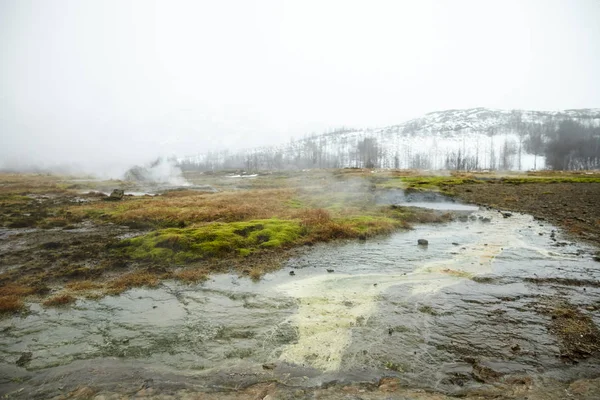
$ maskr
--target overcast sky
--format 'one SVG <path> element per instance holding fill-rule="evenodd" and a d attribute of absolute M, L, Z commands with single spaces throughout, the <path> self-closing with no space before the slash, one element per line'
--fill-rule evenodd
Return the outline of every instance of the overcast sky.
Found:
<path fill-rule="evenodd" d="M 481 106 L 494 108 L 553 109 L 600 107 L 600 0 L 475 0 L 353 1 L 213 0 L 209 1 L 43 0 L 0 0 L 0 164 L 73 164 L 87 168 L 142 161 L 159 154 L 187 155 L 215 149 L 253 147 L 342 126 L 369 127 L 396 124 L 430 111 Z"/>

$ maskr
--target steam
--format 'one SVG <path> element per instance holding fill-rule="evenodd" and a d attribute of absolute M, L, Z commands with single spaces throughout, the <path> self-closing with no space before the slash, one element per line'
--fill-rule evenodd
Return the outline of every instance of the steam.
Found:
<path fill-rule="evenodd" d="M 191 184 L 183 177 L 182 172 L 175 159 L 171 158 L 165 159 L 159 158 L 144 166 L 135 166 L 130 168 L 125 174 L 124 179 L 140 183 L 165 185 L 172 186 L 191 186 Z"/>

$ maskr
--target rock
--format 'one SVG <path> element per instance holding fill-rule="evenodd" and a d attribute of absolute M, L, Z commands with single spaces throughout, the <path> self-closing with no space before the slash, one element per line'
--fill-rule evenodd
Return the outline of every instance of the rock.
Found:
<path fill-rule="evenodd" d="M 335 271 L 332 269 L 327 269 L 328 274 L 329 273 L 333 273 Z"/>
<path fill-rule="evenodd" d="M 424 239 L 418 239 L 417 243 L 422 246 L 426 246 L 428 245 L 428 241 Z"/>
<path fill-rule="evenodd" d="M 489 223 L 491 222 L 491 218 L 485 217 L 486 218 L 482 218 L 481 221 L 484 223 Z"/>
<path fill-rule="evenodd" d="M 468 220 L 468 216 L 464 215 L 460 215 L 458 218 L 459 221 L 463 222 L 467 222 Z"/>
<path fill-rule="evenodd" d="M 146 389 L 150 388 L 153 384 L 154 382 L 152 378 L 148 378 L 150 379 L 145 379 L 142 384 L 141 383 L 140 389 Z"/>
<path fill-rule="evenodd" d="M 294 271 L 290 271 L 289 274 L 291 276 L 295 276 L 295 272 Z"/>
<path fill-rule="evenodd" d="M 275 369 L 276 365 L 275 363 L 266 363 L 262 365 L 262 368 L 266 370 L 271 370 Z"/>
<path fill-rule="evenodd" d="M 520 347 L 519 344 L 513 344 L 511 347 L 511 351 L 516 352 L 520 351 Z"/>
<path fill-rule="evenodd" d="M 460 244 L 456 242 L 452 242 L 452 245 L 457 246 Z"/>
<path fill-rule="evenodd" d="M 32 353 L 30 352 L 23 352 L 18 360 L 16 361 L 16 365 L 22 367 L 26 365 L 31 361 L 32 357 Z"/>
<path fill-rule="evenodd" d="M 502 216 L 505 218 L 508 218 L 512 216 L 513 214 L 509 212 L 502 212 Z"/>
<path fill-rule="evenodd" d="M 124 190 L 120 189 L 114 189 L 110 195 L 110 196 L 103 198 L 103 200 L 110 201 L 121 201 L 124 196 Z"/>

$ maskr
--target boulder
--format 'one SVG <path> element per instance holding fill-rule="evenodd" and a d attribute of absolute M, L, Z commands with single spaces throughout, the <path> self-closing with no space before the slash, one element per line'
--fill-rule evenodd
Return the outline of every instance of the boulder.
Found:
<path fill-rule="evenodd" d="M 418 239 L 418 245 L 422 246 L 426 246 L 428 245 L 428 241 L 425 239 Z"/>
<path fill-rule="evenodd" d="M 104 200 L 109 201 L 121 201 L 124 196 L 124 190 L 120 189 L 114 189 L 110 195 L 110 196 L 103 198 Z"/>

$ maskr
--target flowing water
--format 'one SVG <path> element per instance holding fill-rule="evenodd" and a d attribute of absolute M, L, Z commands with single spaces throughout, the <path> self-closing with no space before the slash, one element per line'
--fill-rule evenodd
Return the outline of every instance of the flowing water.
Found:
<path fill-rule="evenodd" d="M 485 380 L 481 371 L 490 371 L 498 375 L 546 375 L 566 380 L 588 376 L 600 376 L 599 368 L 591 361 L 569 366 L 559 359 L 557 338 L 548 332 L 549 315 L 538 312 L 539 307 L 561 297 L 577 305 L 600 304 L 600 288 L 592 286 L 537 285 L 525 278 L 570 278 L 574 280 L 600 280 L 600 272 L 585 245 L 552 239 L 554 228 L 519 213 L 505 219 L 499 212 L 480 210 L 459 221 L 438 225 L 421 225 L 412 230 L 370 240 L 314 246 L 259 282 L 228 274 L 216 276 L 199 286 L 167 282 L 155 289 L 135 289 L 99 300 L 80 300 L 69 308 L 44 308 L 32 303 L 30 315 L 0 320 L 0 391 L 20 398 L 47 397 L 83 383 L 108 390 L 127 392 L 151 381 L 154 385 L 191 387 L 206 391 L 224 390 L 272 380 L 296 387 L 313 387 L 333 383 L 375 381 L 383 376 L 397 376 L 404 385 L 452 393 L 479 388 Z M 589 313 L 596 324 L 600 324 L 598 311 Z M 428 239 L 428 246 L 417 246 L 417 239 Z"/>

